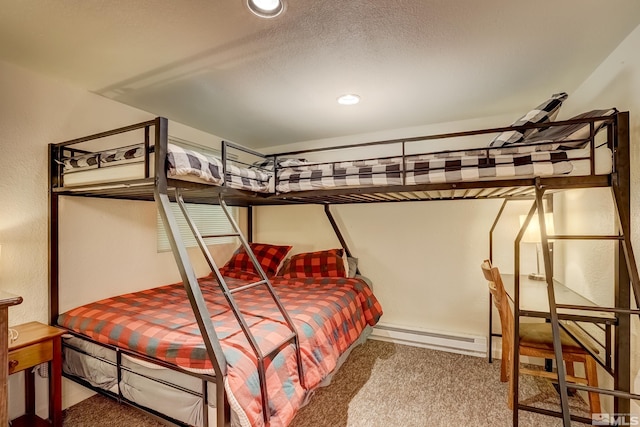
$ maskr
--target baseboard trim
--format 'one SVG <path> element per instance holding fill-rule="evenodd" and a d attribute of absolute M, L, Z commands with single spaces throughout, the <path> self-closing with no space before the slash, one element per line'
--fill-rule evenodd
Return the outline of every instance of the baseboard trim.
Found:
<path fill-rule="evenodd" d="M 487 337 L 441 331 L 434 331 L 413 327 L 400 326 L 391 324 L 379 323 L 374 328 L 370 338 L 372 339 L 419 347 L 426 348 L 479 357 L 487 357 Z"/>

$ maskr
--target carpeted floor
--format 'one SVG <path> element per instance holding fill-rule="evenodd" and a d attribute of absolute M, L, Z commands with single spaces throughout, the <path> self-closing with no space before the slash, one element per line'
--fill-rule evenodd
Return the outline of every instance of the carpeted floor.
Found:
<path fill-rule="evenodd" d="M 354 351 L 335 377 L 331 385 L 316 392 L 309 404 L 300 410 L 290 427 L 378 427 L 511 426 L 512 413 L 507 406 L 507 384 L 499 382 L 499 362 L 490 365 L 485 359 L 370 340 Z M 166 425 L 126 405 L 121 405 L 102 396 L 95 396 L 67 409 L 63 427 L 158 427 Z M 550 383 L 538 378 L 522 377 L 520 393 L 522 403 L 559 410 L 557 393 Z M 547 427 L 562 426 L 561 420 L 521 411 L 519 421 L 521 427 Z M 573 413 L 588 417 L 588 406 L 580 397 L 571 397 L 570 402 Z M 575 422 L 574 426 L 586 426 Z"/>

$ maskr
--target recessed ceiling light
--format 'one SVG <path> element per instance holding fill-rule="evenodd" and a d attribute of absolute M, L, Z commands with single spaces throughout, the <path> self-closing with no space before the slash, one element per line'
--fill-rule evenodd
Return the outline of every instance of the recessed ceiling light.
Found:
<path fill-rule="evenodd" d="M 359 103 L 360 101 L 360 96 L 359 96 L 355 94 L 346 94 L 341 96 L 337 98 L 337 100 L 339 104 L 344 105 L 354 105 Z"/>
<path fill-rule="evenodd" d="M 255 14 L 260 17 L 267 18 L 272 18 L 277 16 L 283 12 L 284 8 L 284 4 L 282 0 L 247 0 L 247 5 L 250 10 Z"/>

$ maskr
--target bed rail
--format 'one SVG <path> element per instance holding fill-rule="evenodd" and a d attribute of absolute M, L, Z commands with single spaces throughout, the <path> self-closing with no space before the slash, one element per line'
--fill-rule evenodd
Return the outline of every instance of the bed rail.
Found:
<path fill-rule="evenodd" d="M 616 152 L 618 136 L 616 130 L 617 117 L 620 113 L 612 109 L 612 114 L 516 127 L 505 127 L 404 138 L 275 153 L 274 160 L 276 171 L 276 194 L 269 199 L 303 203 L 352 203 L 413 201 L 472 198 L 534 197 L 536 174 L 528 175 L 503 176 L 496 171 L 496 176 L 464 179 L 454 176 L 445 176 L 451 171 L 471 170 L 466 166 L 458 165 L 461 169 L 456 169 L 453 161 L 476 154 L 478 175 L 482 176 L 483 169 L 499 166 L 496 157 L 514 156 L 514 165 L 519 155 L 539 156 L 539 150 L 550 150 L 551 155 L 566 155 L 567 161 L 586 163 L 579 175 L 569 175 L 561 171 L 557 174 L 547 172 L 541 178 L 548 189 L 583 188 L 610 186 L 610 175 L 615 172 L 617 166 L 615 156 L 612 167 L 605 173 L 596 171 L 596 147 L 596 136 L 601 131 L 607 136 L 606 143 L 612 154 Z M 588 126 L 587 135 L 559 140 L 540 140 L 529 143 L 525 142 L 502 147 L 487 147 L 486 139 L 479 140 L 470 138 L 505 131 L 567 127 L 574 125 Z M 305 175 L 306 170 L 323 170 L 322 179 L 351 180 L 358 182 L 362 177 L 366 180 L 360 185 L 324 188 L 321 182 L 309 184 Z M 375 159 L 379 161 L 376 166 L 384 165 L 385 161 L 395 166 L 385 171 L 376 170 L 368 162 Z M 293 158 L 300 161 L 303 166 L 283 167 L 282 162 Z M 449 149 L 431 150 L 426 148 L 438 142 L 449 146 L 458 145 Z M 291 185 L 281 178 L 285 172 L 294 178 Z M 582 147 L 584 152 L 579 155 L 568 147 Z M 385 155 L 374 157 L 370 151 L 371 147 Z M 388 175 L 390 181 L 376 185 L 376 176 L 384 181 Z M 551 165 L 562 159 L 550 159 Z M 426 163 L 425 159 L 434 160 L 433 165 Z M 434 177 L 429 176 L 432 170 L 437 171 Z M 296 179 L 303 183 L 298 186 Z"/>
<path fill-rule="evenodd" d="M 237 175 L 238 167 L 234 169 L 232 165 L 239 165 L 241 169 L 248 169 L 254 161 L 263 161 L 268 157 L 258 152 L 229 142 L 222 142 L 219 150 L 214 147 L 206 147 L 168 135 L 159 139 L 155 137 L 159 122 L 166 122 L 165 118 L 159 117 L 155 119 L 59 143 L 50 144 L 50 189 L 58 195 L 67 195 L 153 201 L 158 174 L 165 177 L 169 190 L 177 188 L 185 189 L 184 196 L 188 202 L 217 204 L 219 194 L 225 194 L 228 203 L 237 206 L 245 206 L 260 202 L 260 192 L 250 188 L 238 188 L 233 181 L 242 181 Z M 199 179 L 189 175 L 178 177 L 169 176 L 168 147 L 170 143 L 211 159 L 222 158 L 220 165 L 221 182 L 207 182 L 207 177 Z M 158 155 L 163 160 L 157 164 L 154 159 Z"/>
<path fill-rule="evenodd" d="M 291 156 L 319 152 L 348 149 L 393 144 L 409 143 L 423 141 L 430 141 L 497 133 L 508 131 L 519 131 L 539 128 L 543 129 L 556 126 L 560 126 L 576 124 L 593 123 L 603 121 L 609 124 L 614 123 L 617 112 L 610 116 L 604 116 L 583 118 L 526 125 L 490 128 L 476 130 L 444 133 L 421 136 L 383 140 L 361 143 L 349 144 L 337 146 L 322 147 L 275 153 L 275 157 Z M 440 153 L 462 151 L 466 151 L 470 148 L 455 150 L 446 150 L 434 151 L 433 153 Z M 527 146 L 536 144 L 517 144 L 520 146 Z M 487 147 L 475 147 L 474 149 L 489 148 Z"/>
<path fill-rule="evenodd" d="M 587 172 L 577 176 L 563 174 L 540 177 L 547 188 L 586 188 L 610 185 L 611 177 L 618 167 L 618 158 L 614 155 L 611 173 L 597 174 L 595 124 L 604 123 L 608 146 L 612 153 L 616 152 L 618 135 L 616 124 L 619 111 L 609 116 L 591 117 L 515 127 L 504 127 L 403 138 L 283 152 L 267 155 L 228 141 L 221 141 L 221 164 L 223 180 L 220 185 L 203 184 L 166 177 L 169 188 L 184 188 L 184 197 L 189 202 L 202 203 L 217 203 L 217 195 L 223 193 L 228 204 L 241 206 L 309 203 L 326 204 L 442 200 L 469 198 L 534 197 L 535 176 L 500 176 L 449 180 L 427 176 L 432 168 L 415 159 L 426 155 L 446 161 L 445 156 L 454 157 L 472 153 L 479 154 L 479 171 L 491 166 L 494 157 L 506 149 L 502 147 L 487 147 L 484 137 L 498 132 L 583 124 L 589 126 L 589 135 L 582 140 L 586 149 L 584 157 L 570 159 L 589 164 Z M 162 146 L 166 147 L 168 140 L 152 141 L 157 119 L 51 145 L 51 189 L 58 194 L 143 200 L 153 200 L 153 188 L 155 184 L 154 157 Z M 389 181 L 381 184 L 376 180 L 385 174 L 364 169 L 348 176 L 358 182 L 337 187 L 319 188 L 312 184 L 309 189 L 281 191 L 282 173 L 285 169 L 282 162 L 292 157 L 315 156 L 315 160 L 307 162 L 307 166 L 329 169 L 328 179 L 346 179 L 342 161 L 365 162 L 374 160 L 392 162 L 394 166 L 389 168 Z M 94 150 L 95 141 L 123 136 L 136 131 L 139 135 L 136 142 L 142 155 L 123 165 L 105 161 L 106 154 L 113 146 Z M 244 177 L 231 175 L 237 168 L 254 173 L 260 173 L 273 176 L 272 188 L 259 191 L 238 190 L 230 180 L 243 181 Z M 124 170 L 136 167 L 140 170 L 137 176 L 73 184 L 72 179 L 79 176 L 76 172 L 96 172 L 92 170 Z M 549 146 L 548 141 L 518 144 L 519 149 Z M 431 150 L 439 144 L 446 149 Z M 374 149 L 380 154 L 374 157 L 370 151 Z M 129 146 L 133 143 L 119 144 L 120 148 Z M 81 167 L 71 169 L 73 162 Z M 562 144 L 578 142 L 565 140 Z M 358 183 L 361 178 L 370 180 Z"/>

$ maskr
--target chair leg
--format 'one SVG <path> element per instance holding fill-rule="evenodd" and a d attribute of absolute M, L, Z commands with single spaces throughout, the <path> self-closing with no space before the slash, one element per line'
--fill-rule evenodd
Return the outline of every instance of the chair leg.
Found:
<path fill-rule="evenodd" d="M 575 375 L 574 362 L 570 361 L 565 361 L 566 375 L 568 376 L 575 377 Z M 576 389 L 574 388 L 568 388 L 568 392 L 573 395 L 576 391 Z"/>
<path fill-rule="evenodd" d="M 565 361 L 565 365 L 566 373 L 567 376 L 575 376 L 574 363 L 570 361 Z"/>
<path fill-rule="evenodd" d="M 512 360 L 506 360 L 505 366 L 506 364 L 507 366 L 509 375 L 508 376 L 508 405 L 509 409 L 513 409 L 514 403 L 514 398 L 513 400 L 514 392 L 514 368 L 512 362 Z"/>
<path fill-rule="evenodd" d="M 507 340 L 503 339 L 502 342 L 502 351 L 500 379 L 501 382 L 504 382 L 508 381 L 510 376 L 509 373 L 511 363 L 510 358 L 510 351 Z"/>
<path fill-rule="evenodd" d="M 585 372 L 588 385 L 594 387 L 598 387 L 597 366 L 595 360 L 591 357 L 587 355 L 585 362 Z M 599 393 L 595 392 L 588 392 L 590 405 L 591 413 L 601 413 L 600 397 Z"/>

